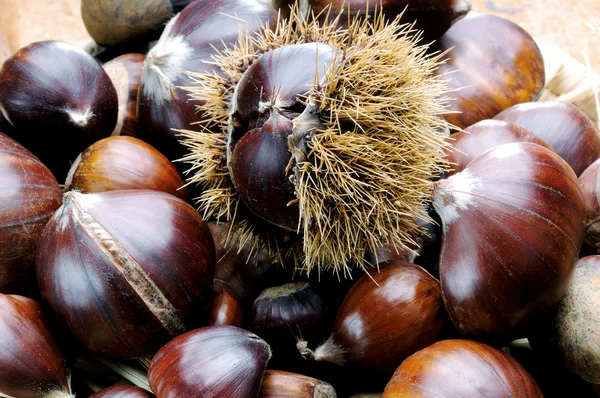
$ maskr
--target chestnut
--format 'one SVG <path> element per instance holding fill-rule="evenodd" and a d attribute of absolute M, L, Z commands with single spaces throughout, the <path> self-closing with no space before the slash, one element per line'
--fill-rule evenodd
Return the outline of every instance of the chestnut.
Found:
<path fill-rule="evenodd" d="M 121 136 L 113 136 L 98 141 L 83 151 L 77 158 L 71 167 L 65 182 L 65 191 L 74 190 L 85 193 L 93 193 L 117 190 L 138 189 L 149 189 L 163 191 L 179 197 L 184 200 L 188 200 L 188 193 L 181 175 L 168 159 L 153 147 L 141 140 L 133 137 Z"/>
<path fill-rule="evenodd" d="M 16 127 L 16 139 L 30 150 L 48 166 L 59 181 L 63 181 L 71 162 L 85 148 L 94 142 L 111 134 L 116 125 L 118 110 L 117 93 L 110 79 L 99 63 L 89 54 L 73 44 L 57 41 L 43 41 L 29 44 L 19 50 L 4 63 L 0 72 L 0 109 L 6 119 Z"/>
<path fill-rule="evenodd" d="M 138 98 L 138 121 L 139 133 L 138 137 L 148 142 L 172 160 L 183 158 L 186 154 L 185 147 L 179 142 L 181 138 L 179 130 L 191 128 L 193 123 L 202 119 L 202 113 L 197 113 L 195 104 L 189 100 L 190 94 L 184 87 L 194 86 L 194 81 L 184 72 L 189 71 L 196 73 L 206 72 L 211 74 L 217 70 L 211 63 L 212 55 L 237 41 L 241 20 L 245 30 L 251 33 L 257 31 L 262 24 L 277 20 L 277 13 L 268 2 L 260 0 L 199 0 L 192 3 L 170 20 L 157 43 L 148 53 L 144 64 Z"/>
<path fill-rule="evenodd" d="M 443 223 L 443 240 L 439 266 L 441 287 L 446 308 L 456 328 L 464 335 L 490 339 L 505 339 L 518 337 L 534 317 L 548 310 L 559 301 L 565 293 L 583 242 L 584 226 L 584 202 L 575 175 L 569 165 L 554 152 L 534 143 L 510 143 L 497 146 L 471 161 L 463 171 L 439 182 L 433 194 L 433 204 Z"/>
<path fill-rule="evenodd" d="M 543 101 L 519 104 L 511 107 L 496 115 L 493 119 L 508 121 L 528 129 L 550 145 L 556 153 L 561 156 L 573 169 L 577 177 L 593 162 L 600 157 L 600 131 L 593 121 L 581 110 L 574 105 L 561 101 Z"/>
<path fill-rule="evenodd" d="M 16 295 L 7 295 L 0 293 L 0 345 L 2 349 L 0 356 L 0 395 L 5 394 L 16 397 L 23 398 L 51 397 L 60 398 L 75 397 L 71 394 L 70 379 L 70 373 L 66 365 L 65 359 L 59 350 L 47 324 L 41 307 L 35 300 Z"/>
<path fill-rule="evenodd" d="M 259 396 L 265 370 L 271 354 L 268 344 L 257 336 L 245 330 L 232 326 L 210 326 L 191 331 L 177 337 L 160 349 L 153 358 L 148 374 L 150 386 L 157 398 L 176 397 L 191 397 L 195 396 L 218 397 L 255 398 Z"/>
<path fill-rule="evenodd" d="M 267 370 L 265 373 L 260 394 L 260 398 L 284 398 L 288 397 L 303 398 L 335 398 L 337 395 L 335 390 L 331 384 L 311 377 L 289 372 L 274 370 Z"/>
<path fill-rule="evenodd" d="M 131 41 L 159 28 L 162 24 L 189 4 L 193 0 L 146 0 L 133 2 L 125 0 L 81 0 L 81 13 L 86 29 L 95 41 L 106 46 L 113 46 Z"/>
<path fill-rule="evenodd" d="M 227 325 L 241 327 L 242 323 L 242 309 L 235 291 L 226 283 L 216 278 L 213 283 L 213 299 L 210 311 L 208 325 L 218 326 L 223 325 Z"/>
<path fill-rule="evenodd" d="M 38 240 L 46 223 L 62 202 L 62 195 L 58 183 L 52 174 L 37 158 L 21 145 L 6 135 L 0 133 L 0 200 L 0 293 L 29 293 L 35 286 L 34 262 L 35 248 Z"/>
<path fill-rule="evenodd" d="M 145 55 L 137 53 L 128 53 L 115 58 L 103 64 L 104 69 L 112 81 L 117 93 L 119 106 L 118 111 L 117 124 L 111 135 L 123 135 L 136 137 L 137 133 L 137 100 L 140 83 L 143 64 L 145 59 Z"/>
<path fill-rule="evenodd" d="M 36 271 L 41 294 L 54 312 L 86 349 L 98 355 L 124 359 L 150 355 L 168 340 L 196 326 L 195 322 L 203 317 L 211 301 L 215 256 L 213 242 L 208 228 L 194 208 L 177 197 L 163 192 L 146 190 L 126 190 L 85 194 L 73 191 L 65 193 L 63 204 L 54 214 L 44 229 L 36 251 Z"/>
<path fill-rule="evenodd" d="M 497 114 L 515 104 L 536 100 L 540 96 L 545 84 L 543 57 L 537 45 L 531 36 L 515 23 L 503 18 L 487 14 L 470 13 L 455 23 L 436 43 L 440 51 L 447 51 L 447 62 L 440 65 L 436 73 L 444 76 L 451 88 L 455 90 L 452 94 L 454 100 L 449 103 L 449 110 L 454 112 L 445 115 L 446 120 L 456 127 L 463 129 L 479 121 L 492 118 Z"/>
<path fill-rule="evenodd" d="M 409 397 L 413 398 L 438 397 L 501 398 L 508 397 L 531 398 L 543 398 L 542 393 L 534 380 L 515 359 L 504 353 L 483 343 L 467 340 L 442 340 L 410 356 L 397 369 L 384 391 L 383 398 Z"/>
<path fill-rule="evenodd" d="M 381 375 L 390 376 L 402 361 L 415 352 L 437 341 L 441 336 L 441 332 L 446 320 L 439 282 L 419 266 L 402 260 L 396 260 L 381 268 L 379 272 L 364 275 L 354 284 L 346 296 L 337 314 L 332 333 L 328 340 L 313 351 L 307 348 L 306 342 L 299 341 L 298 347 L 302 354 L 312 359 L 331 362 L 341 365 L 348 363 L 355 366 L 377 372 Z"/>
<path fill-rule="evenodd" d="M 105 388 L 97 392 L 90 396 L 90 398 L 154 398 L 155 396 L 149 392 L 141 388 L 131 385 L 116 385 L 109 387 Z"/>
<path fill-rule="evenodd" d="M 448 161 L 452 163 L 451 169 L 448 171 L 448 175 L 452 175 L 463 170 L 468 164 L 473 159 L 494 147 L 503 144 L 515 142 L 531 142 L 552 150 L 548 144 L 529 130 L 512 123 L 495 120 L 486 119 L 466 128 L 464 131 L 456 133 L 446 139 L 453 146 L 446 149 L 446 156 Z"/>
<path fill-rule="evenodd" d="M 600 185 L 598 184 L 600 163 L 600 158 L 589 166 L 580 176 L 578 180 L 584 199 L 585 209 L 585 224 L 586 228 L 585 235 L 585 242 L 591 247 L 597 250 L 600 249 L 600 224 L 597 222 L 600 221 Z"/>

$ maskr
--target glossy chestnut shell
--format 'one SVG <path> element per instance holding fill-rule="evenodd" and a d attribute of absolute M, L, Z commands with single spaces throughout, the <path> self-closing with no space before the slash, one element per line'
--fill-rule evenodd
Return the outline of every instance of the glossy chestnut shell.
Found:
<path fill-rule="evenodd" d="M 33 268 L 36 244 L 46 223 L 62 202 L 62 196 L 59 185 L 53 175 L 34 155 L 8 136 L 0 133 L 0 289 L 0 293 L 27 293 L 35 286 L 35 277 Z"/>
<path fill-rule="evenodd" d="M 215 326 L 227 325 L 241 327 L 242 325 L 242 321 L 243 311 L 238 298 L 234 290 L 226 283 L 216 278 L 213 283 L 213 300 L 212 302 L 209 316 L 208 325 Z"/>
<path fill-rule="evenodd" d="M 215 260 L 214 245 L 208 228 L 198 213 L 189 205 L 177 197 L 163 192 L 144 190 L 127 190 L 88 194 L 72 191 L 65 194 L 63 206 L 57 211 L 45 227 L 36 252 L 36 270 L 41 294 L 55 313 L 68 327 L 81 344 L 95 354 L 118 358 L 130 358 L 150 355 L 168 340 L 194 327 L 210 303 Z"/>
<path fill-rule="evenodd" d="M 516 397 L 523 398 L 543 398 L 542 393 L 534 380 L 515 359 L 504 353 L 483 343 L 467 340 L 445 340 L 436 343 L 418 352 L 406 359 L 393 375 L 383 394 L 383 398 L 421 398 L 430 397 L 449 398 L 453 397 L 490 398 Z"/>

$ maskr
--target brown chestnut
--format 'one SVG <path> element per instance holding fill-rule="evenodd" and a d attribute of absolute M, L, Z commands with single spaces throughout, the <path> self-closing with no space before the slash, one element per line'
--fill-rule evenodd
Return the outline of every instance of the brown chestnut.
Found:
<path fill-rule="evenodd" d="M 117 93 L 119 106 L 118 111 L 117 124 L 111 135 L 123 135 L 136 137 L 137 133 L 137 100 L 143 66 L 145 58 L 145 55 L 137 53 L 128 53 L 113 59 L 102 65 L 104 69 L 112 81 Z"/>
<path fill-rule="evenodd" d="M 546 311 L 558 302 L 565 293 L 583 242 L 584 224 L 584 209 L 583 198 L 574 173 L 567 163 L 553 152 L 534 143 L 510 143 L 497 146 L 471 161 L 463 171 L 439 182 L 433 196 L 433 204 L 443 223 L 443 242 L 439 265 L 442 292 L 447 310 L 457 329 L 465 335 L 483 338 L 512 338 L 534 316 Z"/>
<path fill-rule="evenodd" d="M 85 194 L 72 191 L 65 193 L 63 204 L 46 225 L 36 251 L 36 269 L 41 295 L 79 341 L 90 351 L 99 355 L 120 358 L 131 358 L 149 355 L 170 339 L 192 328 L 210 304 L 214 269 L 214 245 L 208 228 L 200 216 L 191 206 L 175 196 L 163 192 L 146 190 L 126 190 Z"/>
<path fill-rule="evenodd" d="M 154 398 L 155 396 L 149 392 L 141 388 L 131 385 L 117 385 L 105 388 L 97 392 L 90 396 L 90 398 Z"/>
<path fill-rule="evenodd" d="M 224 0 L 218 1 L 201 0 L 193 2 L 169 22 L 157 43 L 148 53 L 144 65 L 138 99 L 138 121 L 139 133 L 138 137 L 148 142 L 162 152 L 171 160 L 182 158 L 185 154 L 185 147 L 179 143 L 180 135 L 176 130 L 192 128 L 191 123 L 201 120 L 202 114 L 197 112 L 195 104 L 189 100 L 190 94 L 183 88 L 193 86 L 195 82 L 184 72 L 189 71 L 196 73 L 216 70 L 211 63 L 216 50 L 222 50 L 225 46 L 237 42 L 241 20 L 249 33 L 256 31 L 260 25 L 277 19 L 277 13 L 268 2 L 257 0 Z"/>
<path fill-rule="evenodd" d="M 70 379 L 70 373 L 66 366 L 66 361 L 59 350 L 46 322 L 41 308 L 38 303 L 31 299 L 15 295 L 7 295 L 0 293 L 0 345 L 2 349 L 0 353 L 0 395 L 4 394 L 21 398 L 36 398 L 40 397 L 57 398 L 64 398 L 75 397 L 71 394 Z"/>
<path fill-rule="evenodd" d="M 125 0 L 81 0 L 81 16 L 88 32 L 96 42 L 106 46 L 113 46 L 131 41 L 159 28 L 166 21 L 189 4 L 193 0 L 146 0 L 133 2 Z"/>
<path fill-rule="evenodd" d="M 299 342 L 298 347 L 302 353 L 314 359 L 336 363 L 342 365 L 347 362 L 352 365 L 371 370 L 390 376 L 403 360 L 417 351 L 433 343 L 440 337 L 442 328 L 445 322 L 445 314 L 439 282 L 419 266 L 401 260 L 397 260 L 384 267 L 378 272 L 362 276 L 352 287 L 346 296 L 337 314 L 332 333 L 328 340 L 313 351 L 306 349 L 305 342 Z"/>
<path fill-rule="evenodd" d="M 508 121 L 528 129 L 551 146 L 553 150 L 567 162 L 578 176 L 593 162 L 600 157 L 600 130 L 584 112 L 574 105 L 561 101 L 544 101 L 519 104 L 511 107 L 496 115 L 493 119 Z"/>
<path fill-rule="evenodd" d="M 82 152 L 72 165 L 65 182 L 65 190 L 74 190 L 85 193 L 93 193 L 117 190 L 138 189 L 150 189 L 166 192 L 177 196 L 184 200 L 188 200 L 188 194 L 181 176 L 177 170 L 167 158 L 154 148 L 143 141 L 133 137 L 121 136 L 116 136 L 103 139 L 93 144 Z"/>
<path fill-rule="evenodd" d="M 540 138 L 527 129 L 512 123 L 486 119 L 466 128 L 463 132 L 456 133 L 446 139 L 452 146 L 446 149 L 446 158 L 453 164 L 447 174 L 452 175 L 463 170 L 468 164 L 473 159 L 494 147 L 503 144 L 515 142 L 531 142 L 552 150 L 550 146 Z"/>
<path fill-rule="evenodd" d="M 337 396 L 335 390 L 331 384 L 311 377 L 289 372 L 273 370 L 267 370 L 264 377 L 260 394 L 260 398 L 288 398 L 292 397 L 299 398 L 334 398 Z"/>
<path fill-rule="evenodd" d="M 585 223 L 586 227 L 585 238 L 586 243 L 597 250 L 600 249 L 600 190 L 599 177 L 600 159 L 598 159 L 587 168 L 580 176 L 578 181 L 583 195 L 585 207 Z"/>
<path fill-rule="evenodd" d="M 461 397 L 478 398 L 502 398 L 506 397 L 525 398 L 543 398 L 542 393 L 534 380 L 515 359 L 504 353 L 483 343 L 466 340 L 445 340 L 436 343 L 410 356 L 397 369 L 384 391 L 383 398 L 427 398 L 435 396 L 441 398 Z"/>
<path fill-rule="evenodd" d="M 71 162 L 84 149 L 95 141 L 110 135 L 116 125 L 118 110 L 117 93 L 110 79 L 99 63 L 89 54 L 73 44 L 57 41 L 43 41 L 29 44 L 19 50 L 3 64 L 0 74 L 0 109 L 8 121 L 17 128 L 15 138 L 42 160 L 50 169 L 59 181 L 63 181 Z"/>
<path fill-rule="evenodd" d="M 33 288 L 35 279 L 33 268 L 36 244 L 46 223 L 62 202 L 62 196 L 59 185 L 50 171 L 32 154 L 17 142 L 0 132 L 0 202 L 0 293 L 25 293 Z"/>
<path fill-rule="evenodd" d="M 503 18 L 486 14 L 470 13 L 455 23 L 439 40 L 437 45 L 441 51 L 449 51 L 447 62 L 441 65 L 436 73 L 444 74 L 449 86 L 456 90 L 451 94 L 456 99 L 449 103 L 449 110 L 456 112 L 445 115 L 446 120 L 459 128 L 465 128 L 479 121 L 491 118 L 514 104 L 536 100 L 541 94 L 545 82 L 543 57 L 537 45 L 531 36 L 515 23 Z"/>
<path fill-rule="evenodd" d="M 257 336 L 245 330 L 231 326 L 210 326 L 191 331 L 177 337 L 168 343 L 155 354 L 148 372 L 149 382 L 152 390 L 158 398 L 177 397 L 218 397 L 255 398 L 259 395 L 266 367 L 271 355 L 268 344 Z"/>
<path fill-rule="evenodd" d="M 213 283 L 213 299 L 210 311 L 208 325 L 216 326 L 227 325 L 241 327 L 242 323 L 242 309 L 235 291 L 226 283 L 216 278 Z"/>

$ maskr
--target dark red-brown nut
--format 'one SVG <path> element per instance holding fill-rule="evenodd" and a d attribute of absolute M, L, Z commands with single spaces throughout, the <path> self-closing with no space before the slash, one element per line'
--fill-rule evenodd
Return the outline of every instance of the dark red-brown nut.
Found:
<path fill-rule="evenodd" d="M 289 372 L 273 370 L 266 370 L 260 394 L 260 398 L 336 398 L 336 392 L 332 385 L 326 382 L 310 377 L 299 374 Z"/>
<path fill-rule="evenodd" d="M 444 227 L 442 251 L 439 264 L 441 286 L 446 307 L 457 329 L 465 335 L 483 338 L 509 338 L 532 317 L 554 306 L 565 293 L 583 242 L 584 226 L 584 209 L 583 198 L 572 169 L 554 152 L 533 143 L 513 143 L 497 146 L 472 161 L 463 171 L 439 182 L 433 197 L 435 209 L 440 216 Z"/>
<path fill-rule="evenodd" d="M 129 42 L 143 36 L 148 33 L 158 29 L 161 25 L 193 0 L 144 0 L 135 2 L 124 0 L 81 0 L 81 16 L 88 32 L 96 42 L 106 46 L 113 46 Z"/>
<path fill-rule="evenodd" d="M 137 53 L 128 53 L 113 59 L 103 65 L 104 69 L 112 81 L 117 93 L 119 106 L 117 122 L 116 126 L 111 135 L 123 135 L 136 137 L 137 133 L 137 99 L 141 78 L 143 63 L 144 65 L 145 55 Z"/>
<path fill-rule="evenodd" d="M 245 330 L 231 326 L 211 326 L 194 330 L 177 337 L 160 349 L 154 357 L 148 372 L 150 387 L 158 398 L 177 397 L 221 397 L 254 398 L 259 396 L 265 370 L 271 354 L 268 344 L 257 336 Z"/>
<path fill-rule="evenodd" d="M 401 362 L 415 352 L 433 343 L 439 338 L 445 319 L 445 315 L 439 282 L 419 266 L 399 259 L 381 268 L 380 272 L 362 276 L 350 290 L 346 296 L 338 312 L 331 337 L 314 351 L 307 350 L 302 341 L 297 345 L 302 353 L 314 359 L 336 363 L 340 365 L 347 363 L 371 370 L 391 375 Z"/>
<path fill-rule="evenodd" d="M 62 202 L 62 196 L 59 185 L 53 175 L 38 159 L 22 146 L 8 136 L 0 133 L 0 293 L 25 293 L 34 286 L 35 277 L 33 269 L 35 249 L 38 240 L 47 221 Z"/>
<path fill-rule="evenodd" d="M 180 134 L 174 130 L 192 128 L 191 123 L 200 120 L 202 114 L 196 113 L 196 104 L 190 101 L 189 94 L 183 87 L 194 85 L 192 80 L 185 72 L 201 72 L 214 70 L 211 55 L 228 44 L 237 42 L 240 24 L 250 32 L 256 31 L 261 23 L 277 20 L 277 13 L 268 2 L 257 0 L 199 0 L 192 3 L 169 22 L 157 43 L 148 54 L 144 65 L 138 99 L 138 117 L 139 137 L 148 142 L 161 151 L 171 160 L 183 157 L 185 147 L 178 142 Z"/>
<path fill-rule="evenodd" d="M 494 119 L 508 121 L 528 129 L 550 145 L 554 151 L 570 165 L 578 176 L 592 163 L 600 157 L 600 130 L 584 112 L 574 105 L 561 101 L 545 101 L 520 104 L 510 107 L 494 117 Z"/>
<path fill-rule="evenodd" d="M 585 240 L 588 245 L 596 249 L 600 249 L 600 180 L 599 182 L 600 174 L 598 172 L 600 168 L 600 159 L 598 159 L 587 168 L 580 176 L 578 181 L 583 195 L 585 207 L 585 223 L 586 227 Z"/>
<path fill-rule="evenodd" d="M 8 121 L 16 127 L 15 138 L 42 160 L 53 172 L 59 181 L 63 180 L 72 162 L 81 151 L 94 142 L 111 134 L 116 125 L 118 109 L 117 93 L 110 79 L 99 63 L 89 54 L 74 45 L 58 41 L 43 41 L 29 44 L 16 52 L 12 57 L 5 61 L 0 72 L 0 109 Z"/>
<path fill-rule="evenodd" d="M 181 175 L 169 160 L 157 150 L 145 142 L 133 137 L 121 136 L 115 136 L 103 139 L 95 143 L 83 151 L 74 162 L 65 181 L 65 190 L 74 190 L 85 193 L 93 193 L 117 190 L 138 189 L 148 189 L 162 191 L 178 196 L 184 200 L 188 200 L 188 193 Z"/>
<path fill-rule="evenodd" d="M 213 283 L 213 299 L 209 316 L 208 325 L 217 326 L 227 325 L 241 327 L 243 311 L 236 293 L 228 284 L 216 278 Z"/>
<path fill-rule="evenodd" d="M 0 394 L 22 398 L 52 397 L 57 398 L 71 398 L 70 375 L 64 358 L 59 350 L 53 337 L 47 325 L 41 308 L 38 303 L 31 299 L 15 295 L 0 294 L 0 351 Z"/>
<path fill-rule="evenodd" d="M 503 398 L 507 397 L 524 398 L 543 398 L 542 394 L 534 379 L 526 372 L 516 360 L 501 351 L 482 343 L 466 340 L 445 340 L 436 343 L 412 355 L 397 369 L 384 391 L 383 398 L 427 398 L 435 396 L 441 398 L 467 397 L 472 398 Z"/>
<path fill-rule="evenodd" d="M 131 358 L 149 355 L 170 339 L 196 326 L 210 303 L 215 260 L 214 245 L 208 228 L 198 213 L 189 204 L 174 196 L 163 192 L 146 190 L 129 190 L 89 194 L 70 191 L 65 194 L 63 203 L 45 227 L 36 252 L 36 269 L 41 295 L 83 345 L 93 353 L 116 358 Z"/>
<path fill-rule="evenodd" d="M 516 104 L 536 100 L 539 96 L 545 84 L 544 63 L 540 50 L 531 36 L 516 24 L 510 21 L 493 15 L 471 13 L 454 24 L 439 40 L 438 45 L 441 51 L 449 50 L 447 62 L 438 69 L 437 74 L 453 72 L 445 75 L 451 89 L 457 89 L 451 95 L 456 99 L 449 103 L 449 110 L 459 112 L 445 115 L 446 120 L 459 128 L 465 128 L 482 120 L 492 118 L 502 111 Z"/>
<path fill-rule="evenodd" d="M 456 133 L 448 137 L 447 140 L 453 147 L 445 149 L 447 160 L 453 163 L 447 175 L 452 175 L 463 170 L 468 164 L 473 159 L 496 146 L 508 143 L 519 142 L 531 142 L 542 146 L 552 150 L 550 146 L 540 138 L 527 129 L 512 123 L 486 119 L 466 128 L 463 132 Z"/>
<path fill-rule="evenodd" d="M 101 390 L 90 396 L 90 398 L 154 398 L 155 396 L 149 392 L 141 388 L 135 386 L 129 385 L 115 385 Z"/>

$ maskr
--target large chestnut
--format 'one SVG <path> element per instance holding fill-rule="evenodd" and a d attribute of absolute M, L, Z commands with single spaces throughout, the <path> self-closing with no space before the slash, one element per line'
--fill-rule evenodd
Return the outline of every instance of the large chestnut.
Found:
<path fill-rule="evenodd" d="M 443 242 L 439 265 L 441 287 L 446 307 L 457 329 L 467 336 L 503 339 L 513 337 L 535 316 L 547 310 L 557 303 L 565 293 L 583 242 L 584 226 L 584 202 L 575 175 L 569 165 L 554 152 L 533 143 L 511 143 L 497 146 L 471 161 L 463 171 L 439 182 L 433 196 L 433 204 L 443 223 Z"/>
<path fill-rule="evenodd" d="M 36 252 L 36 270 L 41 294 L 58 317 L 66 324 L 77 339 L 90 351 L 99 355 L 120 358 L 130 358 L 150 355 L 168 340 L 196 326 L 197 320 L 202 318 L 211 300 L 215 257 L 213 241 L 208 228 L 198 213 L 189 205 L 177 197 L 163 192 L 146 190 L 127 190 L 85 194 L 72 191 L 65 194 L 63 203 L 45 227 Z"/>
<path fill-rule="evenodd" d="M 561 156 L 573 169 L 577 177 L 593 162 L 600 157 L 600 131 L 593 121 L 581 110 L 576 106 L 563 101 L 545 101 L 541 102 L 533 102 L 514 105 L 495 116 L 494 119 L 508 121 L 528 129 L 550 145 L 556 153 Z"/>
<path fill-rule="evenodd" d="M 15 138 L 42 160 L 53 172 L 59 181 L 63 181 L 71 162 L 85 148 L 94 142 L 111 134 L 116 125 L 118 110 L 117 93 L 110 79 L 99 63 L 89 54 L 73 44 L 57 41 L 43 41 L 29 44 L 16 52 L 12 57 L 5 61 L 0 72 L 0 109 L 8 121 L 16 127 Z"/>
<path fill-rule="evenodd" d="M 62 196 L 59 185 L 50 171 L 32 154 L 17 142 L 0 132 L 0 202 L 0 293 L 26 293 L 34 286 L 35 277 L 33 267 L 36 244 L 46 223 L 62 202 Z"/>
<path fill-rule="evenodd" d="M 145 142 L 134 137 L 120 136 L 113 136 L 101 140 L 93 144 L 82 152 L 72 165 L 65 182 L 65 190 L 75 190 L 85 193 L 93 193 L 117 190 L 138 189 L 149 189 L 163 191 L 177 196 L 185 200 L 188 200 L 188 193 L 181 175 L 169 160 L 157 150 Z"/>
<path fill-rule="evenodd" d="M 259 396 L 265 370 L 271 354 L 268 344 L 257 336 L 243 329 L 231 326 L 211 326 L 194 330 L 177 337 L 160 349 L 154 357 L 148 372 L 150 386 L 158 398 L 177 397 L 218 397 L 255 398 Z"/>
<path fill-rule="evenodd" d="M 501 351 L 482 343 L 466 340 L 445 340 L 436 343 L 412 355 L 399 366 L 384 391 L 383 398 L 425 398 L 434 397 L 445 398 L 461 397 L 478 398 L 502 398 L 506 397 L 525 398 L 543 398 L 542 393 L 534 380 L 521 366 L 516 360 Z"/>
<path fill-rule="evenodd" d="M 196 122 L 202 117 L 202 113 L 197 113 L 195 104 L 189 100 L 190 94 L 184 87 L 194 86 L 194 81 L 185 73 L 188 71 L 197 73 L 206 71 L 212 73 L 217 70 L 211 63 L 211 57 L 215 52 L 237 41 L 241 21 L 248 32 L 255 32 L 260 25 L 277 19 L 277 13 L 268 2 L 257 0 L 200 0 L 193 2 L 169 22 L 157 43 L 148 53 L 144 65 L 138 99 L 138 115 L 139 137 L 148 142 L 165 154 L 171 160 L 182 158 L 185 154 L 185 147 L 179 143 L 180 135 L 176 130 L 193 128 L 191 123 Z"/>
<path fill-rule="evenodd" d="M 302 353 L 316 360 L 328 361 L 341 365 L 347 363 L 390 376 L 400 363 L 415 352 L 431 344 L 440 338 L 442 328 L 445 322 L 445 314 L 439 282 L 419 266 L 399 259 L 381 267 L 381 271 L 362 276 L 348 292 L 337 314 L 332 333 L 328 340 L 313 351 L 307 349 L 301 341 L 298 346 Z"/>
<path fill-rule="evenodd" d="M 537 45 L 531 36 L 515 23 L 501 17 L 485 14 L 470 13 L 455 23 L 438 41 L 437 45 L 441 51 L 449 51 L 447 55 L 448 60 L 437 69 L 437 74 L 444 74 L 451 88 L 457 90 L 452 93 L 454 100 L 449 103 L 449 110 L 456 112 L 445 115 L 446 120 L 459 128 L 464 128 L 484 119 L 488 119 L 515 104 L 536 100 L 541 94 L 545 82 L 543 57 Z"/>
<path fill-rule="evenodd" d="M 47 324 L 41 306 L 32 299 L 15 295 L 7 295 L 0 293 L 0 349 L 0 395 L 4 394 L 21 398 L 35 398 L 39 397 L 58 398 L 71 398 L 70 375 L 65 359 L 59 350 Z"/>

